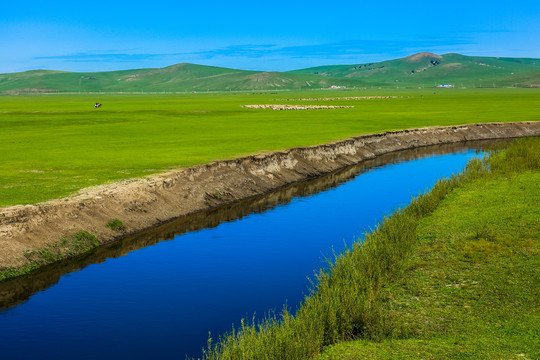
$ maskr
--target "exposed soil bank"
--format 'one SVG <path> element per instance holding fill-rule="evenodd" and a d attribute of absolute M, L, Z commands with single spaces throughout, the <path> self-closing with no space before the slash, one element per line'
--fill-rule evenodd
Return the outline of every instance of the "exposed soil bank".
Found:
<path fill-rule="evenodd" d="M 103 245 L 123 236 L 104 225 L 116 217 L 122 220 L 128 233 L 137 232 L 188 214 L 258 195 L 263 194 L 288 184 L 323 175 L 377 156 L 395 151 L 425 146 L 474 140 L 511 138 L 530 136 L 540 136 L 540 122 L 480 124 L 396 131 L 356 137 L 328 144 L 292 149 L 266 154 L 221 161 L 185 169 L 180 169 L 142 179 L 136 179 L 81 190 L 78 194 L 69 198 L 53 200 L 39 205 L 15 206 L 0 209 L 0 270 L 7 267 L 25 265 L 26 260 L 22 255 L 25 250 L 35 250 L 59 241 L 62 236 L 69 236 L 81 230 L 87 230 L 96 235 Z"/>
<path fill-rule="evenodd" d="M 33 294 L 56 284 L 64 274 L 80 270 L 89 265 L 102 263 L 111 258 L 117 258 L 146 247 L 155 245 L 164 240 L 170 240 L 180 235 L 204 229 L 215 228 L 225 222 L 235 222 L 253 213 L 263 213 L 281 205 L 290 204 L 294 198 L 311 196 L 331 189 L 335 189 L 343 184 L 354 180 L 358 175 L 367 170 L 392 164 L 416 160 L 437 155 L 453 154 L 464 149 L 489 147 L 508 144 L 511 140 L 507 139 L 498 139 L 446 144 L 404 150 L 381 155 L 316 178 L 293 183 L 262 195 L 252 197 L 202 211 L 196 212 L 148 229 L 128 235 L 116 241 L 103 245 L 80 256 L 48 265 L 44 271 L 37 271 L 28 276 L 24 276 L 0 283 L 0 312 L 5 308 L 17 305 L 26 301 Z"/>

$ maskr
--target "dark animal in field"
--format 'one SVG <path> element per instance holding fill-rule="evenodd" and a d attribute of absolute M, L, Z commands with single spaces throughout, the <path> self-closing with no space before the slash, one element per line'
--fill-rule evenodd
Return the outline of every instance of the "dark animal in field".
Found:
<path fill-rule="evenodd" d="M 101 103 L 95 103 L 94 108 L 99 108 L 103 105 Z"/>

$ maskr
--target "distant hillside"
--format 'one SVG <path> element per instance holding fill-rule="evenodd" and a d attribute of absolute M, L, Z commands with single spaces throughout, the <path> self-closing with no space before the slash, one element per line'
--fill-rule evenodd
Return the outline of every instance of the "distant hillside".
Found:
<path fill-rule="evenodd" d="M 452 54 L 438 55 L 427 52 L 423 52 L 399 59 L 380 62 L 348 65 L 323 66 L 292 71 L 289 74 L 297 74 L 325 76 L 336 78 L 358 79 L 364 83 L 380 86 L 397 85 L 422 85 L 431 86 L 444 83 L 449 84 L 481 87 L 500 86 L 511 86 L 540 87 L 540 59 L 483 57 L 474 57 L 451 53 Z"/>
<path fill-rule="evenodd" d="M 286 90 L 310 88 L 315 89 L 337 86 L 353 87 L 388 86 L 432 86 L 444 83 L 470 87 L 512 86 L 529 87 L 540 87 L 540 59 L 480 57 L 473 57 L 456 54 L 437 55 L 432 53 L 424 52 L 399 59 L 380 62 L 349 65 L 322 66 L 286 72 L 257 72 L 184 63 L 157 69 L 147 69 L 86 73 L 40 70 L 17 73 L 0 74 L 0 93 L 51 92 L 160 92 L 251 90 L 266 90 L 281 89 Z"/>
<path fill-rule="evenodd" d="M 347 86 L 351 87 L 360 84 L 358 80 L 345 78 L 335 79 L 310 75 L 284 73 L 276 72 L 263 72 L 239 70 L 183 63 L 159 69 L 144 69 L 88 73 L 65 72 L 40 70 L 6 74 L 0 74 L 0 93 L 29 92 L 94 92 L 98 91 L 117 92 L 175 92 L 216 90 L 220 91 L 235 90 L 257 90 L 315 88 L 323 88 L 333 86 Z"/>

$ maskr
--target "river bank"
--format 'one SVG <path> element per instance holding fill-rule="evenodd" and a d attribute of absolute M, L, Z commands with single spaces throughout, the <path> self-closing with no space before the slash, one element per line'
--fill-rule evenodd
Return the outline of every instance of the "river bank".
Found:
<path fill-rule="evenodd" d="M 335 259 L 329 269 L 321 270 L 314 288 L 293 316 L 286 308 L 279 314 L 256 324 L 243 322 L 238 330 L 230 332 L 211 345 L 203 359 L 264 359 L 269 358 L 310 359 L 325 351 L 319 359 L 334 359 L 495 358 L 529 359 L 538 358 L 538 286 L 539 238 L 538 185 L 540 164 L 539 139 L 523 139 L 511 144 L 505 152 L 492 153 L 490 158 L 472 160 L 463 173 L 441 181 L 429 192 L 413 200 L 411 205 L 392 214 L 371 233 Z"/>
<path fill-rule="evenodd" d="M 298 201 L 303 201 L 304 213 L 293 212 L 278 222 L 286 237 L 275 234 L 270 230 L 256 236 L 259 242 L 264 238 L 271 239 L 271 250 L 255 246 L 249 258 L 262 251 L 267 258 L 273 258 L 272 251 L 282 250 L 288 239 L 300 241 L 295 233 L 315 232 L 309 243 L 302 247 L 302 253 L 294 257 L 297 264 L 307 259 L 314 260 L 319 259 L 320 252 L 332 246 L 337 250 L 342 244 L 341 239 L 361 228 L 374 227 L 378 218 L 402 202 L 408 203 L 411 194 L 418 194 L 427 186 L 432 186 L 438 177 L 450 175 L 465 166 L 465 159 L 483 149 L 504 146 L 513 140 L 501 139 L 429 146 L 385 154 L 320 177 L 295 183 L 265 194 L 185 216 L 152 228 L 128 235 L 117 241 L 96 248 L 80 256 L 48 265 L 44 271 L 37 271 L 27 276 L 0 283 L 0 309 L 27 302 L 30 296 L 55 284 L 67 273 L 78 272 L 93 264 L 100 264 L 124 257 L 132 258 L 133 254 L 148 247 L 166 247 L 163 243 L 172 238 L 177 243 L 183 243 L 202 233 L 218 232 L 211 237 L 223 239 L 215 242 L 197 241 L 198 246 L 207 250 L 219 248 L 223 242 L 232 241 L 226 248 L 228 253 L 236 254 L 250 246 L 250 242 L 240 245 L 234 239 L 251 237 L 249 228 L 232 232 L 231 228 L 224 233 L 219 229 L 228 223 L 244 223 L 255 214 L 265 218 L 270 217 L 272 212 L 281 208 L 296 207 Z M 362 198 L 362 210 L 358 210 L 354 202 L 339 203 L 337 208 L 315 199 L 327 197 L 332 198 Z M 320 266 L 308 262 L 301 271 L 295 267 L 288 270 L 287 281 L 293 282 L 293 272 L 298 272 L 298 278 L 304 281 L 305 275 Z M 168 272 L 158 266 L 148 269 L 146 264 L 138 263 L 131 266 L 146 268 L 146 274 Z M 220 251 L 221 255 L 218 259 L 207 256 L 196 263 L 201 266 L 202 262 L 214 264 L 227 255 Z M 178 251 L 178 256 L 192 258 L 194 249 L 181 247 Z M 352 190 L 346 195 L 336 195 L 355 183 L 361 183 L 356 191 Z M 404 178 L 390 188 L 384 185 L 384 181 L 392 182 L 398 173 Z M 255 311 L 265 310 L 277 304 L 268 303 Z M 418 169 L 423 162 L 433 162 L 424 170 Z M 238 275 L 233 282 L 244 283 L 246 279 Z M 377 178 L 371 176 L 384 170 L 388 173 Z M 192 268 L 184 257 L 182 264 L 185 268 Z M 305 286 L 299 285 L 293 290 L 301 293 Z M 232 316 L 225 328 L 238 319 Z M 311 216 L 304 215 L 310 209 L 316 209 Z M 415 166 L 416 170 L 406 171 L 407 166 Z M 245 267 L 238 271 L 242 273 L 250 268 Z M 455 162 L 450 160 L 456 158 L 463 159 Z M 336 236 L 340 241 L 333 245 Z M 107 278 L 114 277 L 114 270 Z M 283 292 L 283 277 L 280 282 Z M 262 266 L 259 260 L 257 267 Z M 242 267 L 239 263 L 234 266 Z"/>
<path fill-rule="evenodd" d="M 31 261 L 23 254 L 49 247 L 84 231 L 95 235 L 100 244 L 106 244 L 133 233 L 159 225 L 182 216 L 266 193 L 289 184 L 323 175 L 376 156 L 400 150 L 433 145 L 473 140 L 510 138 L 540 135 L 540 122 L 524 122 L 520 123 L 503 123 L 481 124 L 396 131 L 356 137 L 334 143 L 251 156 L 232 160 L 218 161 L 210 164 L 177 170 L 143 179 L 135 179 L 82 190 L 72 197 L 54 200 L 39 205 L 13 206 L 0 209 L 0 269 L 26 266 Z M 105 226 L 114 219 L 120 219 L 124 226 L 123 233 Z"/>
<path fill-rule="evenodd" d="M 524 157 L 516 159 L 517 152 L 532 154 L 531 150 L 523 151 L 514 146 L 513 154 L 506 155 L 509 160 L 502 161 L 502 156 L 490 164 L 494 169 L 493 173 L 473 180 L 454 189 L 431 214 L 422 219 L 418 226 L 418 245 L 400 279 L 383 291 L 381 300 L 386 318 L 386 329 L 381 329 L 382 337 L 377 341 L 366 339 L 341 343 L 325 350 L 318 360 L 343 359 L 435 359 L 458 358 L 493 359 L 540 359 L 539 337 L 540 331 L 540 279 L 537 274 L 540 264 L 540 193 L 538 185 L 540 181 L 540 153 L 536 150 L 536 165 L 524 167 Z M 539 149 L 540 142 L 529 143 Z M 507 161 L 511 163 L 503 166 L 496 165 Z"/>

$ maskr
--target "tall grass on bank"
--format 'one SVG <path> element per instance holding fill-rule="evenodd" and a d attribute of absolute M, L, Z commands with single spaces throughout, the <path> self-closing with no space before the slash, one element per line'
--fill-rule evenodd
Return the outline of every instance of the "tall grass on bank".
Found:
<path fill-rule="evenodd" d="M 309 359 L 320 353 L 323 347 L 340 341 L 358 338 L 381 339 L 399 331 L 394 325 L 382 302 L 382 292 L 388 289 L 403 274 L 417 242 L 416 228 L 419 220 L 433 211 L 444 197 L 456 187 L 472 180 L 497 174 L 540 169 L 540 138 L 516 140 L 505 152 L 493 152 L 483 159 L 472 159 L 461 174 L 439 181 L 431 191 L 414 199 L 408 207 L 397 211 L 382 222 L 374 231 L 367 235 L 362 243 L 358 242 L 335 259 L 328 269 L 321 270 L 311 293 L 303 302 L 294 316 L 285 308 L 280 315 L 271 316 L 260 322 L 242 320 L 240 327 L 223 336 L 214 344 L 210 338 L 208 349 L 204 351 L 203 359 Z"/>

